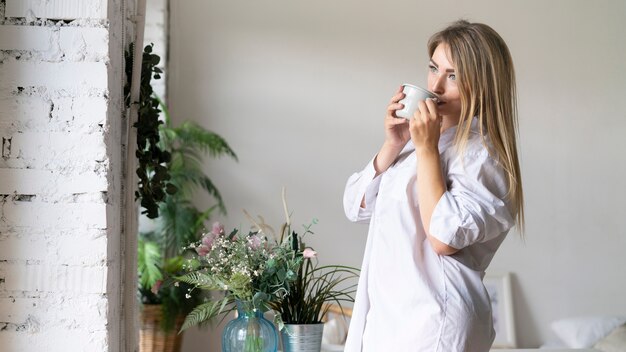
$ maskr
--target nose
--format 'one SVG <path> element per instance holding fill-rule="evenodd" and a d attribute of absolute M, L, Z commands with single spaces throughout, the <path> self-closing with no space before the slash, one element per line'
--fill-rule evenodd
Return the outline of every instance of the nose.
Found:
<path fill-rule="evenodd" d="M 438 95 L 442 95 L 444 92 L 444 88 L 445 76 L 443 75 L 437 75 L 434 80 L 433 85 L 431 88 L 432 92 Z"/>

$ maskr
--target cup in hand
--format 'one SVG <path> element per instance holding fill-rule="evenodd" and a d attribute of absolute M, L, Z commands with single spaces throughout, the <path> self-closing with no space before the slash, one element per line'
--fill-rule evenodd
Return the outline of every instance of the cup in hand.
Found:
<path fill-rule="evenodd" d="M 409 84 L 403 84 L 403 88 L 402 92 L 405 94 L 405 98 L 404 98 L 398 102 L 404 105 L 403 109 L 395 111 L 396 117 L 401 117 L 407 119 L 411 119 L 418 108 L 419 101 L 424 100 L 431 98 L 437 99 L 437 96 L 425 89 Z"/>

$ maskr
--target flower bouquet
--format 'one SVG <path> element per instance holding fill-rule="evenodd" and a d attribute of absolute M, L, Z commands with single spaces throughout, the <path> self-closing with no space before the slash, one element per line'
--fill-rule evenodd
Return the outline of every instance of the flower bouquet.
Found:
<path fill-rule="evenodd" d="M 189 260 L 186 266 L 187 273 L 175 279 L 191 285 L 196 289 L 213 291 L 220 290 L 225 291 L 225 295 L 222 299 L 208 301 L 199 305 L 189 313 L 183 324 L 182 330 L 194 325 L 206 322 L 218 315 L 237 309 L 243 325 L 245 338 L 241 341 L 224 341 L 231 338 L 236 339 L 243 334 L 234 332 L 228 337 L 229 325 L 224 331 L 223 346 L 233 345 L 232 351 L 276 351 L 277 335 L 274 326 L 264 319 L 262 314 L 270 309 L 270 303 L 288 294 L 292 283 L 296 280 L 298 269 L 301 265 L 302 257 L 295 254 L 287 242 L 280 243 L 268 238 L 262 230 L 251 231 L 244 236 L 236 229 L 226 235 L 222 224 L 215 223 L 211 231 L 203 235 L 202 239 L 199 243 L 192 245 L 197 251 L 197 257 Z M 229 351 L 226 346 L 223 351 Z"/>
<path fill-rule="evenodd" d="M 351 294 L 355 291 L 356 284 L 346 286 L 347 280 L 358 277 L 358 269 L 344 266 L 319 266 L 313 263 L 317 253 L 311 248 L 306 247 L 302 241 L 302 236 L 313 233 L 310 228 L 317 220 L 304 227 L 304 232 L 301 236 L 291 230 L 290 219 L 283 193 L 283 204 L 287 221 L 282 227 L 279 241 L 273 231 L 260 216 L 257 222 L 247 213 L 248 217 L 256 226 L 245 235 L 235 229 L 227 235 L 222 224 L 215 223 L 211 231 L 203 235 L 201 241 L 190 246 L 196 250 L 198 256 L 189 260 L 185 267 L 186 273 L 174 279 L 194 286 L 191 290 L 225 291 L 225 295 L 222 299 L 210 300 L 199 305 L 188 314 L 181 330 L 206 322 L 219 315 L 237 309 L 244 325 L 237 333 L 237 323 L 230 322 L 224 330 L 222 346 L 224 351 L 276 351 L 276 347 L 268 347 L 271 337 L 263 334 L 264 319 L 262 314 L 272 308 L 276 312 L 275 321 L 281 330 L 287 324 L 319 324 L 327 309 L 327 303 L 353 301 Z M 272 324 L 268 322 L 277 338 L 276 331 Z M 242 336 L 246 336 L 242 341 L 235 341 Z"/>

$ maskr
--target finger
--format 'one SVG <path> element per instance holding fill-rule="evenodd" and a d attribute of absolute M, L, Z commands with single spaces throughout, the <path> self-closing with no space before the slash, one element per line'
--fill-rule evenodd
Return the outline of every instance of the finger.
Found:
<path fill-rule="evenodd" d="M 400 125 L 404 124 L 408 122 L 408 120 L 404 118 L 393 118 L 389 120 L 389 124 L 394 126 L 396 125 Z"/>
<path fill-rule="evenodd" d="M 430 113 L 429 109 L 425 101 L 424 102 L 423 100 L 418 102 L 418 109 L 420 113 L 420 119 L 425 122 L 425 121 L 429 119 L 429 116 L 428 116 Z"/>
<path fill-rule="evenodd" d="M 412 119 L 411 118 L 413 125 L 420 126 L 424 124 L 423 114 L 418 108 L 415 112 Z"/>
<path fill-rule="evenodd" d="M 402 91 L 398 92 L 390 99 L 390 103 L 396 103 L 401 100 L 405 97 L 405 95 Z"/>
<path fill-rule="evenodd" d="M 415 134 L 420 128 L 420 125 L 423 123 L 417 118 L 415 117 L 409 121 L 409 127 L 411 135 Z"/>
<path fill-rule="evenodd" d="M 403 107 L 404 109 L 404 104 L 398 103 L 393 103 L 389 105 L 388 106 L 387 111 L 390 112 L 402 109 Z"/>
<path fill-rule="evenodd" d="M 426 99 L 425 102 L 426 105 L 430 114 L 430 119 L 434 120 L 438 118 L 438 108 L 434 100 L 432 99 Z"/>

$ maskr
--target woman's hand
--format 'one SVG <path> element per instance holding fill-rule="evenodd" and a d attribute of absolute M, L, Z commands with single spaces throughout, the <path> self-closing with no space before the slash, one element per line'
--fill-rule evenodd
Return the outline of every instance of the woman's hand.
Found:
<path fill-rule="evenodd" d="M 402 149 L 410 138 L 409 127 L 408 120 L 396 117 L 395 111 L 403 108 L 404 104 L 398 103 L 406 96 L 402 91 L 402 85 L 391 99 L 389 105 L 388 105 L 384 122 L 385 130 L 385 143 L 392 147 Z"/>
<path fill-rule="evenodd" d="M 423 151 L 438 151 L 438 146 L 441 130 L 442 118 L 438 113 L 437 105 L 431 98 L 420 102 L 413 118 L 409 122 L 410 137 L 418 154 Z"/>
<path fill-rule="evenodd" d="M 403 118 L 396 118 L 395 111 L 403 108 L 403 104 L 397 103 L 406 96 L 402 91 L 401 86 L 396 93 L 391 99 L 387 109 L 384 122 L 385 130 L 385 141 L 379 152 L 374 160 L 374 166 L 377 175 L 386 171 L 395 160 L 406 144 L 410 140 L 409 124 L 407 120 Z"/>

